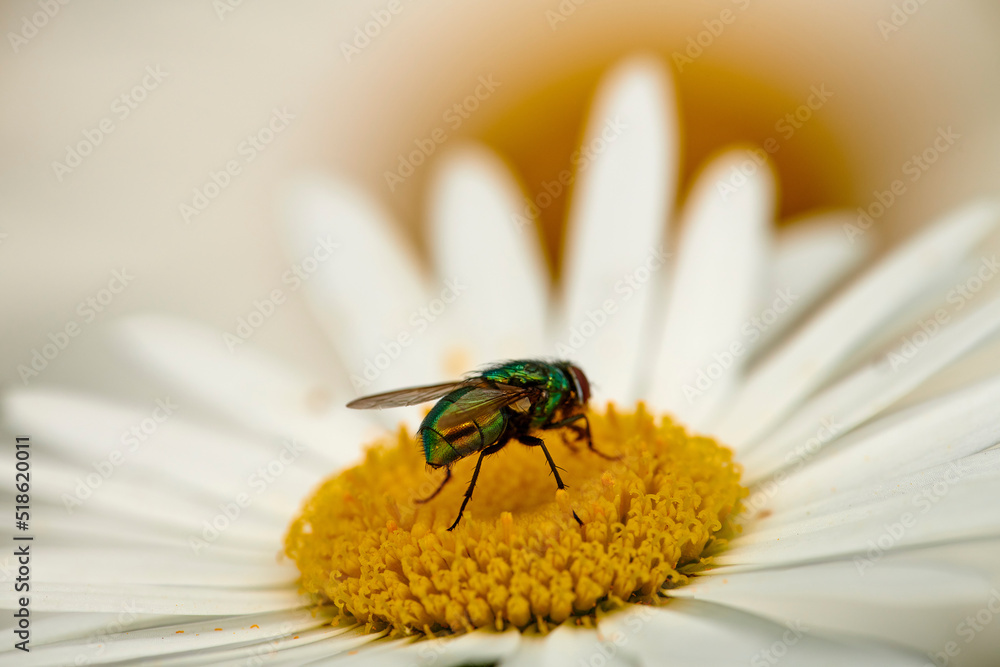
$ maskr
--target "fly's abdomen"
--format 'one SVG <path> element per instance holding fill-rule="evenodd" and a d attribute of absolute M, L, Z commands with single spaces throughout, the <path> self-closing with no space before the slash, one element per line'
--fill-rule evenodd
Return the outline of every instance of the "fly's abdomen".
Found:
<path fill-rule="evenodd" d="M 478 452 L 499 440 L 506 426 L 507 418 L 503 411 L 498 410 L 471 415 L 463 419 L 455 419 L 455 404 L 468 389 L 462 388 L 442 400 L 430 411 L 421 424 L 418 434 L 422 442 L 427 463 L 434 466 L 446 465 L 471 454 Z"/>

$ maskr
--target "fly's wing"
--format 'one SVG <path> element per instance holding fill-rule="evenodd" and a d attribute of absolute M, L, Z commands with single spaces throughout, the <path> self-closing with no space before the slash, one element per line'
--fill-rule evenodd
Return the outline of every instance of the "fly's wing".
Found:
<path fill-rule="evenodd" d="M 409 406 L 427 402 L 441 398 L 458 387 L 466 385 L 467 381 L 459 381 L 391 391 L 359 398 L 348 403 L 346 407 L 354 409 L 376 409 Z"/>
<path fill-rule="evenodd" d="M 515 404 L 524 399 L 530 400 L 533 395 L 538 392 L 537 388 L 519 387 L 508 385 L 482 385 L 474 387 L 454 401 L 441 415 L 438 424 L 442 429 L 460 425 L 472 421 L 478 416 L 491 414 L 502 408 Z"/>

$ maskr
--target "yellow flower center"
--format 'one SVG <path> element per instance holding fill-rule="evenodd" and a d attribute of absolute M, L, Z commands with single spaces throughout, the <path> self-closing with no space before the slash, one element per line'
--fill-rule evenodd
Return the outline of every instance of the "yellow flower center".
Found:
<path fill-rule="evenodd" d="M 589 624 L 598 612 L 630 602 L 656 603 L 666 599 L 666 590 L 683 584 L 732 536 L 731 518 L 747 491 L 739 484 L 740 470 L 730 451 L 709 438 L 692 436 L 665 416 L 657 422 L 640 403 L 633 413 L 619 413 L 610 405 L 605 414 L 589 413 L 595 448 L 621 458 L 610 462 L 572 440 L 571 434 L 558 431 L 541 433 L 569 488 L 559 492 L 540 448 L 512 443 L 484 461 L 474 494 L 456 530 L 447 531 L 456 516 L 477 458 L 472 455 L 454 465 L 453 478 L 431 502 L 419 503 L 436 489 L 445 472 L 426 468 L 419 445 L 402 429 L 395 441 L 370 446 L 363 463 L 325 481 L 307 503 L 286 537 L 286 553 L 298 563 L 304 590 L 335 606 L 344 619 L 366 623 L 370 629 L 390 629 L 394 634 L 460 632 L 482 627 L 546 630 L 569 619 Z"/>

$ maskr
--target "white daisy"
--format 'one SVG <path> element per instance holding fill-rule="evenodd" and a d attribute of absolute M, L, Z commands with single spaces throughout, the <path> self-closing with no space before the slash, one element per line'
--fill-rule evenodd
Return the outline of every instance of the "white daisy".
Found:
<path fill-rule="evenodd" d="M 86 664 L 149 660 L 161 664 L 546 664 L 924 664 L 932 660 L 983 660 L 997 644 L 1000 514 L 990 492 L 997 479 L 1000 382 L 990 380 L 893 411 L 1000 328 L 1000 301 L 987 296 L 994 259 L 981 250 L 1000 214 L 994 203 L 974 203 L 936 222 L 834 293 L 836 285 L 863 262 L 870 232 L 855 235 L 852 216 L 821 214 L 772 236 L 774 188 L 770 171 L 742 147 L 721 154 L 702 170 L 679 212 L 676 236 L 669 232 L 679 142 L 669 81 L 659 63 L 635 58 L 606 75 L 593 106 L 573 181 L 567 254 L 560 283 L 551 287 L 518 188 L 499 160 L 481 148 L 466 147 L 441 158 L 431 196 L 433 275 L 426 275 L 383 213 L 352 188 L 319 176 L 301 181 L 286 198 L 290 255 L 302 271 L 283 288 L 307 290 L 345 368 L 333 387 L 268 360 L 240 337 L 161 317 L 134 318 L 121 326 L 121 347 L 172 388 L 155 402 L 129 407 L 66 391 L 8 391 L 3 406 L 10 430 L 31 435 L 34 449 L 30 654 L 3 647 L 18 664 Z M 658 510 L 632 503 L 622 481 L 635 472 L 626 460 L 588 479 L 589 452 L 560 452 L 572 489 L 556 495 L 536 452 L 513 446 L 483 466 L 483 480 L 508 487 L 508 496 L 478 492 L 456 534 L 445 533 L 444 510 L 404 508 L 380 544 L 358 529 L 359 559 L 383 553 L 395 530 L 430 554 L 422 539 L 510 540 L 484 594 L 489 609 L 472 605 L 467 579 L 401 575 L 388 565 L 379 579 L 365 579 L 348 557 L 325 562 L 353 583 L 352 598 L 321 606 L 298 592 L 296 566 L 274 555 L 310 488 L 358 458 L 359 448 L 404 414 L 411 432 L 418 412 L 383 413 L 381 426 L 340 406 L 358 393 L 433 382 L 501 357 L 567 356 L 586 370 L 596 385 L 594 432 L 621 447 L 654 449 L 651 430 L 627 438 L 629 417 L 601 416 L 605 400 L 614 399 L 621 414 L 637 399 L 732 448 L 751 489 L 741 512 L 742 533 L 726 544 L 726 514 L 739 490 L 713 482 L 731 470 L 711 442 L 670 431 L 671 455 L 694 441 L 701 453 L 676 472 L 670 504 L 694 516 L 689 539 L 634 576 L 647 584 L 655 571 L 666 577 L 666 589 L 620 588 L 594 551 L 581 549 L 549 575 L 517 568 L 552 555 L 519 531 L 537 520 L 557 538 L 575 531 L 589 543 L 619 507 L 647 520 Z M 598 614 L 595 629 L 557 621 L 558 578 L 570 577 L 573 619 L 586 618 L 608 598 L 670 601 Z M 361 625 L 330 625 L 390 581 L 424 626 L 370 604 Z M 402 498 L 410 491 L 375 462 L 369 499 Z M 552 600 L 514 600 L 520 574 L 551 583 Z M 550 518 L 572 506 L 581 509 L 583 527 Z M 549 488 L 547 505 L 525 505 L 539 482 Z M 470 555 L 455 548 L 447 565 L 471 566 Z M 492 597 L 501 579 L 512 582 L 497 605 Z M 405 631 L 427 629 L 442 636 L 417 640 Z M 12 584 L 17 566 L 8 556 L 2 574 Z M 3 606 L 16 609 L 18 595 L 8 586 Z M 719 472 L 699 472 L 713 456 Z M 393 511 L 373 501 L 370 512 Z"/>

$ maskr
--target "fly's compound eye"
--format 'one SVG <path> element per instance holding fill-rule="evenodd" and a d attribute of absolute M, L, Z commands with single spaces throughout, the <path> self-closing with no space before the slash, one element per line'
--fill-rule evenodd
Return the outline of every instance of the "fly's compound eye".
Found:
<path fill-rule="evenodd" d="M 591 393 L 589 381 L 583 371 L 575 365 L 569 365 L 569 372 L 576 386 L 578 396 L 581 404 L 585 404 L 589 401 Z"/>

